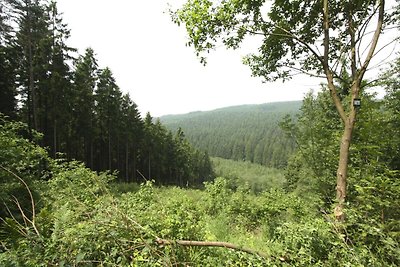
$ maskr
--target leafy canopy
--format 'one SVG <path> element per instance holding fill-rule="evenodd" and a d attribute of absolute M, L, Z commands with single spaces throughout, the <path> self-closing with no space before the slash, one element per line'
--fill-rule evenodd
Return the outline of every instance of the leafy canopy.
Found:
<path fill-rule="evenodd" d="M 369 46 L 373 37 L 369 24 L 375 21 L 381 5 L 385 1 L 329 1 L 328 7 L 323 8 L 323 1 L 307 0 L 278 0 L 274 1 L 258 0 L 224 0 L 220 1 L 200 0 L 188 0 L 182 8 L 176 11 L 171 11 L 171 17 L 175 23 L 185 25 L 189 39 L 187 45 L 194 47 L 198 56 L 201 56 L 201 62 L 206 63 L 204 55 L 222 44 L 229 48 L 237 49 L 246 36 L 260 36 L 261 42 L 258 51 L 245 57 L 243 62 L 251 67 L 253 75 L 262 77 L 269 81 L 280 79 L 289 79 L 293 74 L 304 73 L 318 76 L 324 72 L 324 64 L 339 77 L 339 71 L 346 69 L 349 62 L 354 60 L 354 68 L 360 70 L 363 66 L 368 53 L 352 54 L 355 50 Z M 328 47 L 325 42 L 324 9 L 327 15 L 328 29 Z M 390 12 L 385 12 L 384 25 L 390 24 Z"/>

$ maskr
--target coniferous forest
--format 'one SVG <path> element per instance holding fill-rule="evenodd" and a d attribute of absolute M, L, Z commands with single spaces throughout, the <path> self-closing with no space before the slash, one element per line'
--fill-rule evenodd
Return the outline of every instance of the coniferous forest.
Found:
<path fill-rule="evenodd" d="M 119 88 L 111 70 L 98 67 L 95 52 L 89 47 L 82 56 L 67 44 L 69 30 L 54 2 L 41 0 L 0 0 L 0 266 L 337 266 L 400 267 L 400 56 L 397 52 L 400 6 L 392 1 L 306 1 L 188 0 L 178 9 L 168 12 L 172 22 L 186 29 L 189 45 L 205 65 L 208 53 L 222 46 L 237 49 L 246 38 L 258 38 L 261 46 L 242 60 L 255 75 L 267 81 L 285 80 L 300 74 L 325 78 L 317 93 L 309 92 L 301 102 L 232 107 L 209 112 L 201 112 L 155 119 L 149 114 L 142 118 L 134 100 Z M 365 74 L 374 69 L 373 58 L 393 45 L 391 57 L 386 57 L 388 64 L 378 63 L 380 70 L 374 80 Z M 377 45 L 384 32 L 387 43 Z M 383 97 L 377 98 L 376 90 L 384 92 Z"/>
<path fill-rule="evenodd" d="M 74 48 L 66 46 L 70 31 L 58 12 L 56 2 L 34 1 L 2 1 L 1 39 L 1 100 L 0 111 L 10 118 L 27 123 L 26 138 L 33 139 L 33 130 L 42 133 L 43 137 L 38 141 L 41 146 L 46 148 L 53 158 L 60 158 L 72 159 L 84 162 L 90 169 L 97 171 L 118 171 L 119 180 L 127 182 L 136 182 L 153 179 L 160 184 L 199 185 L 212 177 L 211 166 L 207 155 L 191 147 L 186 140 L 182 131 L 171 133 L 158 121 L 153 119 L 149 113 L 142 119 L 135 103 L 128 94 L 123 94 L 109 68 L 99 69 L 94 50 L 88 48 L 83 55 L 77 55 Z"/>
<path fill-rule="evenodd" d="M 287 164 L 288 159 L 295 149 L 295 142 L 293 138 L 286 136 L 284 132 L 279 125 L 286 115 L 293 116 L 298 113 L 301 105 L 301 101 L 292 101 L 290 102 L 284 102 L 270 103 L 258 105 L 247 105 L 223 108 L 211 111 L 201 112 L 194 112 L 187 114 L 162 116 L 160 119 L 165 126 L 171 130 L 175 130 L 181 127 L 185 133 L 188 140 L 197 148 L 207 151 L 210 156 L 241 161 L 247 161 L 267 166 L 283 169 Z"/>

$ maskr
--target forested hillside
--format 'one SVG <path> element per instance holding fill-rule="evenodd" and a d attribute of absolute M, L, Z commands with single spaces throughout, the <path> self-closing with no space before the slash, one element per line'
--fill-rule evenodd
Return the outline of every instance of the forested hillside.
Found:
<path fill-rule="evenodd" d="M 198 185 L 212 178 L 212 171 L 208 156 L 204 153 L 192 148 L 181 131 L 174 133 L 167 131 L 163 125 L 148 114 L 146 118 L 142 118 L 136 105 L 129 94 L 124 94 L 118 85 L 113 73 L 108 67 L 100 68 L 94 50 L 88 47 L 83 55 L 77 54 L 74 48 L 68 47 L 67 42 L 70 32 L 60 13 L 55 2 L 39 1 L 1 1 L 0 10 L 0 112 L 15 120 L 19 120 L 27 124 L 25 136 L 33 141 L 34 130 L 44 135 L 36 141 L 47 149 L 52 157 L 80 160 L 93 170 L 100 171 L 117 171 L 120 179 L 126 182 L 136 182 L 153 179 L 163 184 Z"/>
<path fill-rule="evenodd" d="M 190 142 L 197 148 L 207 152 L 212 156 L 243 161 L 248 161 L 271 167 L 283 168 L 287 163 L 288 157 L 294 151 L 295 145 L 293 139 L 286 137 L 278 125 L 286 115 L 294 115 L 298 112 L 301 105 L 301 101 L 294 101 L 292 102 L 284 102 L 270 103 L 258 105 L 247 105 L 223 108 L 211 111 L 201 112 L 197 112 L 181 115 L 171 115 L 160 117 L 161 121 L 171 130 L 182 128 Z"/>

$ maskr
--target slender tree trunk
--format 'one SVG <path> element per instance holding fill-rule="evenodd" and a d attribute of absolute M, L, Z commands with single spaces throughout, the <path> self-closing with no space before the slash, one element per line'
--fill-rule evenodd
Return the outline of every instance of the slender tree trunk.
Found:
<path fill-rule="evenodd" d="M 135 149 L 137 148 L 133 148 L 133 157 L 132 155 L 133 166 L 132 170 L 133 172 L 132 177 L 133 181 L 137 181 L 136 177 L 137 173 L 136 160 L 136 151 Z"/>
<path fill-rule="evenodd" d="M 110 132 L 108 135 L 108 168 L 111 172 L 112 169 L 110 168 L 112 167 L 111 164 L 111 141 Z"/>
<path fill-rule="evenodd" d="M 56 158 L 57 148 L 57 122 L 55 119 L 53 127 L 53 148 L 54 158 Z"/>
<path fill-rule="evenodd" d="M 118 134 L 117 137 L 117 151 L 116 155 L 117 159 L 117 165 L 113 167 L 117 167 L 115 168 L 122 173 L 123 168 L 121 167 L 122 163 L 121 164 L 120 149 L 120 138 Z M 123 179 L 122 175 L 121 178 L 122 179 Z"/>
<path fill-rule="evenodd" d="M 93 171 L 94 169 L 93 154 L 94 147 L 93 142 L 93 137 L 91 137 L 90 140 L 90 167 Z"/>
<path fill-rule="evenodd" d="M 146 178 L 151 179 L 151 162 L 150 157 L 150 153 L 149 151 L 148 160 L 148 177 Z"/>
<path fill-rule="evenodd" d="M 337 204 L 334 211 L 334 214 L 338 221 L 344 221 L 344 204 L 346 200 L 347 192 L 348 165 L 349 159 L 349 152 L 351 140 L 352 135 L 354 126 L 354 120 L 353 122 L 349 120 L 345 124 L 344 131 L 341 140 L 340 147 L 339 162 L 337 172 L 337 179 L 336 194 Z"/>
<path fill-rule="evenodd" d="M 125 178 L 126 182 L 129 182 L 129 145 L 128 140 L 126 140 L 125 147 Z"/>
<path fill-rule="evenodd" d="M 344 221 L 344 204 L 346 200 L 347 192 L 347 187 L 348 169 L 350 148 L 353 132 L 356 120 L 357 108 L 353 104 L 355 98 L 358 98 L 360 87 L 359 85 L 353 85 L 351 89 L 352 95 L 350 106 L 350 110 L 349 114 L 344 120 L 344 129 L 340 145 L 339 162 L 337 172 L 337 177 L 336 196 L 337 204 L 334 211 L 334 215 L 338 221 Z"/>
<path fill-rule="evenodd" d="M 37 118 L 37 97 L 35 88 L 34 83 L 33 61 L 33 59 L 31 43 L 30 36 L 29 39 L 29 90 L 31 95 L 32 105 L 31 111 L 32 111 L 33 128 L 36 130 L 38 130 Z"/>
<path fill-rule="evenodd" d="M 33 65 L 32 36 L 32 29 L 31 20 L 30 7 L 28 7 L 28 17 L 29 23 L 28 28 L 29 26 L 28 46 L 28 50 L 29 70 L 29 87 L 28 91 L 29 91 L 31 95 L 32 104 L 32 108 L 33 128 L 38 131 L 37 112 L 37 97 L 35 88 L 34 83 L 34 74 Z"/>

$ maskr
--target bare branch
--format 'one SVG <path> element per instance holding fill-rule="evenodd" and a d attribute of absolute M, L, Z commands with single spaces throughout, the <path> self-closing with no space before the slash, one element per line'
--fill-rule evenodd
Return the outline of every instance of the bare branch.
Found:
<path fill-rule="evenodd" d="M 355 35 L 354 22 L 352 16 L 352 14 L 349 15 L 348 27 L 348 31 L 350 36 L 350 40 L 351 64 L 351 68 L 352 80 L 355 80 L 357 72 L 357 67 L 356 46 L 356 40 Z"/>
<path fill-rule="evenodd" d="M 375 52 L 373 56 L 375 56 L 385 49 L 392 44 L 398 42 L 400 39 L 400 37 L 398 37 L 394 39 L 389 42 L 383 46 L 378 50 Z M 397 47 L 393 47 L 392 51 L 389 54 L 385 59 L 380 62 L 387 60 L 395 51 L 395 48 Z"/>
<path fill-rule="evenodd" d="M 5 208 L 6 206 L 7 211 L 13 220 L 17 225 L 17 229 L 16 230 L 22 235 L 26 237 L 27 237 L 27 234 L 24 229 L 27 228 L 23 226 L 14 216 L 7 205 L 4 202 Z M 11 228 L 12 228 L 16 229 L 11 225 L 4 219 L 0 217 L 1 222 L 2 221 Z"/>
<path fill-rule="evenodd" d="M 329 68 L 329 63 L 328 65 L 329 57 L 329 11 L 328 0 L 323 0 L 323 23 L 324 39 L 323 43 L 324 47 L 324 53 L 322 62 L 328 85 L 332 99 L 341 118 L 344 123 L 347 118 L 346 114 L 337 92 L 336 88 L 334 84 L 334 76 L 332 72 Z"/>
<path fill-rule="evenodd" d="M 323 43 L 324 47 L 323 62 L 322 62 L 324 69 L 326 73 L 329 71 L 328 63 L 329 57 L 328 59 L 329 51 L 329 13 L 328 0 L 324 0 L 323 3 L 323 24 L 324 38 Z"/>
<path fill-rule="evenodd" d="M 175 240 L 171 240 L 161 239 L 159 238 L 154 241 L 159 245 L 175 245 L 175 244 L 183 246 L 189 246 L 194 247 L 192 246 L 209 247 L 221 247 L 240 251 L 254 255 L 256 255 L 266 259 L 270 257 L 269 256 L 261 252 L 256 251 L 251 249 L 242 247 L 235 244 L 226 242 L 210 241 L 195 241 L 179 240 L 173 241 Z M 279 260 L 283 262 L 287 260 L 283 257 L 279 257 Z"/>
<path fill-rule="evenodd" d="M 319 78 L 323 79 L 327 77 L 316 74 L 308 72 L 300 68 L 295 67 L 291 66 L 288 66 L 288 68 L 295 70 L 299 72 L 298 74 L 306 74 L 307 75 L 311 77 Z M 298 75 L 296 74 L 291 75 L 293 76 Z"/>
<path fill-rule="evenodd" d="M 40 236 L 40 234 L 35 224 L 35 219 L 36 215 L 35 210 L 35 205 L 33 196 L 31 191 L 29 187 L 23 179 L 10 170 L 1 165 L 0 164 L 0 168 L 1 168 L 16 178 L 24 185 L 28 192 L 30 197 L 31 202 L 32 214 L 32 220 L 27 219 L 31 224 L 37 235 Z M 17 200 L 14 196 L 17 205 L 24 219 L 24 220 L 28 218 L 23 212 L 22 209 L 19 204 L 18 199 Z"/>
<path fill-rule="evenodd" d="M 385 0 L 380 0 L 380 4 L 378 21 L 374 34 L 369 51 L 364 63 L 361 68 L 359 72 L 358 79 L 358 83 L 362 83 L 361 82 L 370 62 L 375 52 L 376 47 L 382 30 L 384 18 L 384 12 Z"/>
<path fill-rule="evenodd" d="M 319 54 L 306 42 L 301 39 L 293 34 L 293 33 L 277 25 L 273 25 L 277 28 L 287 33 L 287 37 L 291 38 L 307 48 L 321 63 L 322 64 L 324 64 L 323 60 Z"/>
<path fill-rule="evenodd" d="M 30 221 L 29 219 L 25 214 L 18 200 L 14 195 L 13 197 L 13 201 L 16 205 L 20 212 L 24 221 L 25 227 L 28 227 L 28 222 L 31 223 L 31 219 Z"/>

